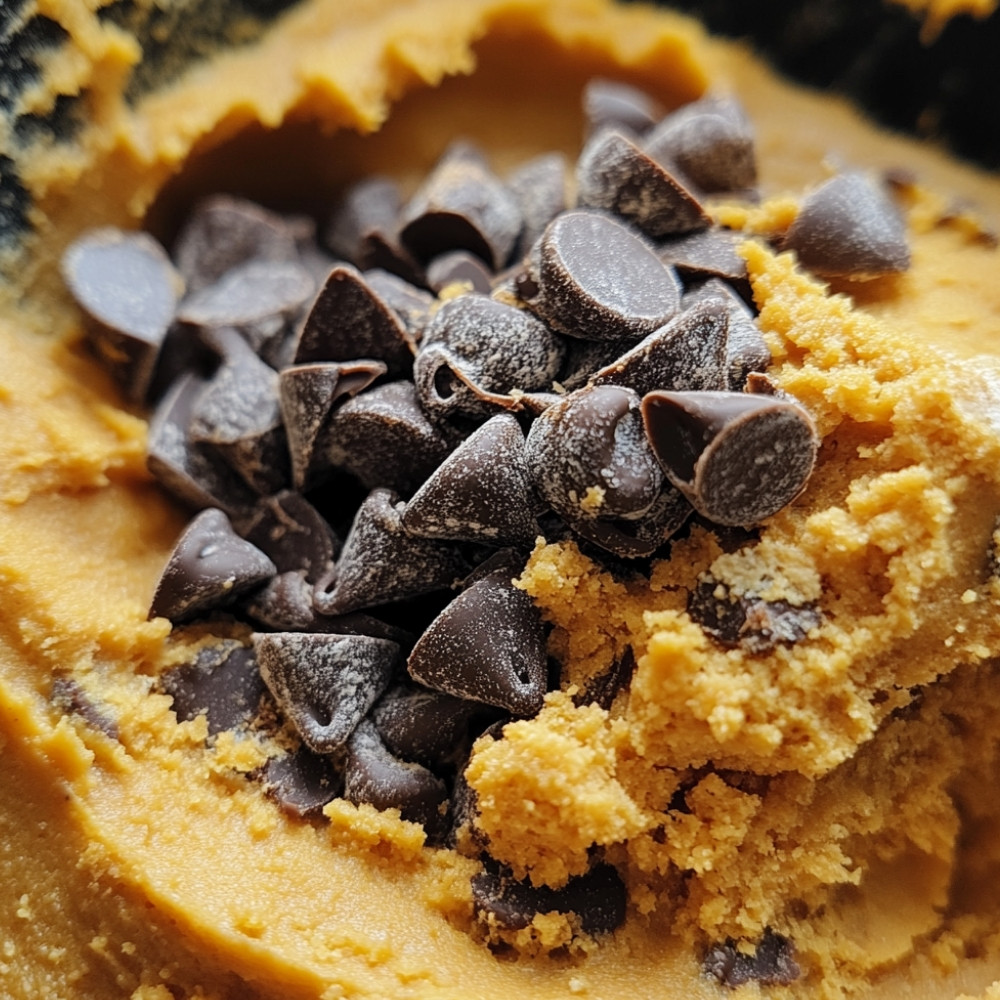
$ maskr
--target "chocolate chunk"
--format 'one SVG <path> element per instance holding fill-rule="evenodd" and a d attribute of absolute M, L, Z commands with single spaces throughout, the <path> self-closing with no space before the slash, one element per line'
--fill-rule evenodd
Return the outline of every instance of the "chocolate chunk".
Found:
<path fill-rule="evenodd" d="M 415 193 L 403 211 L 400 235 L 403 243 L 420 260 L 425 262 L 447 251 L 465 249 L 476 255 L 495 271 L 505 265 L 513 250 L 522 225 L 520 210 L 514 197 L 490 170 L 480 155 L 465 144 L 456 143 L 447 150 L 419 190 Z"/>
<path fill-rule="evenodd" d="M 672 270 L 662 263 L 643 241 L 619 223 L 599 213 L 576 210 L 562 214 L 550 224 L 532 251 L 527 272 L 537 291 L 526 304 L 555 330 L 586 340 L 610 340 L 646 336 L 670 320 L 679 309 L 680 283 Z"/>
<path fill-rule="evenodd" d="M 565 886 L 555 889 L 545 886 L 535 887 L 527 880 L 517 881 L 506 867 L 489 862 L 484 870 L 472 878 L 473 904 L 478 919 L 494 923 L 505 930 L 519 930 L 529 926 L 536 914 L 556 912 L 576 915 L 579 930 L 587 934 L 594 935 L 611 933 L 625 922 L 627 901 L 626 886 L 614 866 L 604 863 L 597 864 L 586 873 L 571 878 Z"/>
<path fill-rule="evenodd" d="M 706 229 L 710 224 L 710 220 L 694 193 L 682 181 L 625 135 L 613 130 L 599 133 L 589 140 L 578 160 L 576 169 L 578 205 L 612 212 L 637 226 L 642 232 L 654 238 Z"/>
<path fill-rule="evenodd" d="M 520 716 L 532 716 L 542 708 L 547 680 L 546 631 L 539 611 L 526 593 L 512 585 L 509 573 L 497 572 L 475 582 L 449 604 L 418 640 L 408 660 L 407 669 L 414 679 L 430 688 L 462 698 L 497 706 Z"/>
<path fill-rule="evenodd" d="M 636 667 L 636 662 L 633 648 L 629 645 L 607 670 L 591 678 L 583 690 L 574 697 L 574 704 L 579 705 L 595 704 L 606 710 L 610 710 L 618 694 L 629 687 Z"/>
<path fill-rule="evenodd" d="M 368 490 L 383 486 L 409 496 L 441 463 L 458 442 L 454 434 L 431 423 L 420 406 L 413 383 L 399 381 L 380 385 L 344 403 L 335 413 L 328 425 L 327 460 L 330 465 L 353 473 Z"/>
<path fill-rule="evenodd" d="M 700 392 L 678 393 L 659 391 L 649 393 L 642 401 L 643 418 L 650 443 L 668 477 L 702 515 L 717 524 L 751 526 L 776 513 L 803 491 L 815 463 L 819 442 L 813 422 L 803 408 L 796 403 L 767 396 L 725 392 Z"/>
<path fill-rule="evenodd" d="M 338 266 L 330 274 L 307 316 L 295 348 L 294 359 L 295 364 L 323 361 L 349 362 L 362 358 L 384 361 L 393 375 L 409 372 L 415 347 L 401 318 L 371 288 L 360 273 L 347 266 Z"/>
<path fill-rule="evenodd" d="M 401 505 L 396 494 L 381 488 L 372 491 L 358 510 L 338 563 L 332 589 L 329 593 L 317 592 L 315 605 L 323 614 L 339 614 L 392 602 L 450 587 L 467 572 L 467 564 L 458 547 L 452 544 L 416 537 L 407 533 L 401 523 Z"/>
<path fill-rule="evenodd" d="M 835 176 L 810 193 L 802 202 L 799 213 L 786 235 L 782 249 L 794 250 L 803 266 L 825 277 L 846 277 L 861 279 L 905 271 L 911 263 L 905 224 L 896 206 L 881 186 L 856 171 Z"/>
<path fill-rule="evenodd" d="M 147 451 L 147 464 L 151 472 L 164 487 L 185 503 L 195 508 L 218 507 L 233 515 L 246 511 L 259 498 L 228 465 L 220 462 L 210 447 L 193 441 L 189 432 L 195 405 L 207 383 L 195 373 L 189 373 L 180 377 L 158 405 L 150 423 Z"/>
<path fill-rule="evenodd" d="M 611 365 L 596 373 L 593 379 L 594 385 L 619 385 L 631 389 L 641 396 L 658 389 L 689 390 L 724 390 L 730 385 L 727 358 L 729 311 L 724 303 L 709 301 L 694 306 L 682 312 L 659 330 L 648 336 Z"/>
<path fill-rule="evenodd" d="M 321 467 L 326 458 L 322 448 L 323 436 L 329 418 L 337 403 L 366 389 L 374 381 L 386 373 L 387 367 L 383 361 L 359 360 L 351 362 L 315 362 L 284 367 L 279 373 L 278 398 L 289 450 L 293 485 L 299 490 L 313 484 L 322 471 Z"/>
<path fill-rule="evenodd" d="M 119 728 L 114 718 L 95 703 L 80 684 L 73 678 L 67 675 L 60 675 L 53 679 L 50 700 L 53 706 L 61 713 L 76 715 L 90 727 L 100 732 L 116 742 L 119 738 Z"/>
<path fill-rule="evenodd" d="M 616 128 L 627 132 L 641 135 L 657 123 L 665 114 L 661 104 L 645 92 L 633 86 L 617 81 L 594 77 L 586 84 L 583 94 L 583 109 L 588 132 L 592 134 L 610 128 Z"/>
<path fill-rule="evenodd" d="M 200 648 L 193 661 L 163 673 L 159 683 L 160 690 L 173 698 L 173 710 L 179 722 L 188 721 L 205 714 L 209 735 L 248 726 L 258 716 L 261 699 L 265 694 L 266 688 L 259 672 L 253 650 L 233 640 L 222 639 L 211 645 Z"/>
<path fill-rule="evenodd" d="M 359 266 L 367 266 L 362 262 L 366 255 L 366 240 L 374 234 L 390 235 L 396 232 L 398 215 L 402 201 L 398 186 L 393 179 L 382 176 L 371 176 L 357 182 L 347 188 L 333 212 L 324 234 L 324 242 L 334 254 Z"/>
<path fill-rule="evenodd" d="M 389 751 L 398 758 L 423 764 L 429 767 L 438 767 L 445 763 L 456 763 L 467 751 L 469 723 L 474 714 L 482 711 L 482 705 L 439 692 L 414 688 L 398 687 L 389 691 L 372 710 L 370 716 Z"/>
<path fill-rule="evenodd" d="M 822 620 L 819 612 L 814 605 L 793 605 L 785 601 L 766 601 L 754 594 L 733 594 L 727 585 L 708 577 L 700 581 L 689 597 L 687 610 L 692 619 L 724 646 L 735 648 L 739 646 L 752 653 L 766 653 L 779 644 L 792 644 L 806 638 L 812 629 L 818 627 Z"/>
<path fill-rule="evenodd" d="M 733 938 L 712 947 L 705 956 L 702 965 L 704 971 L 723 985 L 733 989 L 753 981 L 763 986 L 788 986 L 800 977 L 801 971 L 795 959 L 795 949 L 790 939 L 767 928 L 752 955 L 741 952 Z"/>
<path fill-rule="evenodd" d="M 527 438 L 526 451 L 529 470 L 535 489 L 550 506 L 570 523 L 602 517 L 638 517 L 650 508 L 662 490 L 664 479 L 643 432 L 639 396 L 630 389 L 608 385 L 578 390 L 547 409 L 532 425 Z"/>
<path fill-rule="evenodd" d="M 300 494 L 290 491 L 283 491 L 260 500 L 245 522 L 239 525 L 241 535 L 264 552 L 274 563 L 278 574 L 302 570 L 306 581 L 313 583 L 330 572 L 336 555 L 340 548 L 340 542 L 327 522 L 310 502 Z"/>
<path fill-rule="evenodd" d="M 226 341 L 224 359 L 194 403 L 189 433 L 193 441 L 213 448 L 251 488 L 264 496 L 286 487 L 290 477 L 290 464 L 278 396 L 278 374 L 258 358 L 235 330 L 221 329 L 211 332 L 213 341 Z"/>
<path fill-rule="evenodd" d="M 316 754 L 303 746 L 292 752 L 268 760 L 261 776 L 267 794 L 278 802 L 284 810 L 294 816 L 302 818 L 318 816 L 327 803 L 343 793 L 343 779 L 329 756 Z"/>
<path fill-rule="evenodd" d="M 214 195 L 199 202 L 183 227 L 174 245 L 174 258 L 191 294 L 214 284 L 229 271 L 252 260 L 274 263 L 298 262 L 298 252 L 294 229 L 280 216 L 250 201 L 228 195 Z"/>
<path fill-rule="evenodd" d="M 718 228 L 711 228 L 703 231 L 672 238 L 660 244 L 656 249 L 661 260 L 675 268 L 685 279 L 716 277 L 748 288 L 747 264 L 735 249 L 747 238 L 745 234 Z"/>
<path fill-rule="evenodd" d="M 604 341 L 586 341 L 568 337 L 568 351 L 558 382 L 565 391 L 573 391 L 583 387 L 599 371 L 611 365 L 633 348 L 643 338 L 629 337 L 624 339 Z"/>
<path fill-rule="evenodd" d="M 89 341 L 131 401 L 142 402 L 147 396 L 161 346 L 174 319 L 178 300 L 183 291 L 183 281 L 160 244 L 146 233 L 128 233 L 111 227 L 90 231 L 70 245 L 62 258 L 62 273 L 73 297 L 89 319 L 87 326 Z"/>
<path fill-rule="evenodd" d="M 399 645 L 388 640 L 366 636 L 287 632 L 283 633 L 256 633 L 253 639 L 262 677 L 288 719 L 292 722 L 307 745 L 316 753 L 333 753 L 343 750 L 351 733 L 387 687 L 399 654 Z"/>
<path fill-rule="evenodd" d="M 377 268 L 364 271 L 364 278 L 369 287 L 398 317 L 405 327 L 411 343 L 419 344 L 425 327 L 438 302 L 430 293 L 393 273 Z"/>
<path fill-rule="evenodd" d="M 434 292 L 440 293 L 445 289 L 454 289 L 457 285 L 469 291 L 489 296 L 492 288 L 492 275 L 479 257 L 465 250 L 454 250 L 440 255 L 431 260 L 426 269 L 426 279 L 429 286 Z"/>
<path fill-rule="evenodd" d="M 483 396 L 548 389 L 558 372 L 565 354 L 564 342 L 531 313 L 481 295 L 466 294 L 444 303 L 428 326 L 414 366 L 414 376 L 420 401 L 431 416 L 444 419 L 452 415 L 476 417 L 495 412 L 495 405 L 484 400 Z"/>
<path fill-rule="evenodd" d="M 708 97 L 685 106 L 665 118 L 645 138 L 645 148 L 649 155 L 665 165 L 674 165 L 701 190 L 707 192 L 727 192 L 753 188 L 757 178 L 756 160 L 753 128 L 741 105 L 732 98 Z"/>
<path fill-rule="evenodd" d="M 524 257 L 544 230 L 548 223 L 568 207 L 566 189 L 567 164 L 565 159 L 559 152 L 540 155 L 520 165 L 507 179 L 507 186 L 519 206 L 524 224 L 512 259 L 519 260 Z"/>
<path fill-rule="evenodd" d="M 275 566 L 264 553 L 237 535 L 225 513 L 214 507 L 200 512 L 188 525 L 177 542 L 157 585 L 148 617 L 165 617 L 174 622 L 228 604 L 244 592 L 264 582 L 275 573 Z"/>
<path fill-rule="evenodd" d="M 405 530 L 420 537 L 473 541 L 494 545 L 531 545 L 538 533 L 538 525 L 533 513 L 534 504 L 525 454 L 524 436 L 516 418 L 508 414 L 498 414 L 478 429 L 447 458 L 415 494 L 403 511 L 401 521 Z"/>
<path fill-rule="evenodd" d="M 344 797 L 357 804 L 368 803 L 381 810 L 398 809 L 402 819 L 424 825 L 429 843 L 440 843 L 448 827 L 448 791 L 445 783 L 422 765 L 397 759 L 385 747 L 374 724 L 366 719 L 359 724 L 349 740 L 344 773 L 345 782 Z"/>

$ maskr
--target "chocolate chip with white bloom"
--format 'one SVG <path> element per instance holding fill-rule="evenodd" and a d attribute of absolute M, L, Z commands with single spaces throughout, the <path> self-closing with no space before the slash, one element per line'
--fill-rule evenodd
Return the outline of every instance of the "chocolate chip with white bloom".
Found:
<path fill-rule="evenodd" d="M 585 85 L 582 101 L 588 132 L 593 133 L 604 129 L 618 127 L 630 133 L 641 134 L 653 127 L 663 116 L 664 110 L 661 104 L 644 91 L 631 85 L 618 81 L 601 78 L 593 78 Z"/>
<path fill-rule="evenodd" d="M 254 634 L 253 641 L 262 677 L 286 716 L 293 724 L 306 744 L 318 754 L 342 751 L 355 727 L 387 688 L 399 654 L 399 645 L 388 640 L 369 636 L 281 632 Z"/>

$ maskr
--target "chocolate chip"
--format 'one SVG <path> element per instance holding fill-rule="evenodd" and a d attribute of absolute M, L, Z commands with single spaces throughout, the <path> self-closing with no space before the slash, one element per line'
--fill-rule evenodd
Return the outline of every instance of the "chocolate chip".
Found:
<path fill-rule="evenodd" d="M 316 606 L 323 614 L 339 614 L 392 602 L 450 587 L 467 572 L 467 562 L 456 545 L 416 537 L 406 532 L 401 524 L 401 506 L 396 495 L 389 490 L 380 488 L 372 491 L 358 510 L 338 563 L 331 592 L 316 594 Z"/>
<path fill-rule="evenodd" d="M 426 274 L 427 285 L 437 293 L 460 286 L 466 290 L 489 296 L 492 288 L 492 275 L 479 257 L 465 250 L 453 250 L 437 256 L 427 265 Z"/>
<path fill-rule="evenodd" d="M 583 109 L 589 134 L 609 128 L 619 128 L 629 133 L 642 134 L 663 118 L 664 110 L 661 104 L 645 92 L 633 86 L 617 81 L 593 77 L 585 86 L 583 94 Z"/>
<path fill-rule="evenodd" d="M 214 284 L 229 271 L 252 260 L 274 263 L 298 262 L 298 252 L 294 229 L 280 216 L 250 201 L 228 195 L 214 195 L 199 202 L 182 228 L 173 249 L 178 268 L 186 280 L 189 295 Z"/>
<path fill-rule="evenodd" d="M 209 735 L 248 726 L 257 716 L 266 688 L 258 670 L 253 650 L 233 640 L 223 639 L 199 649 L 193 661 L 167 671 L 159 680 L 159 688 L 173 699 L 172 708 L 179 722 L 190 721 L 201 715 L 205 715 Z"/>
<path fill-rule="evenodd" d="M 734 940 L 730 939 L 709 949 L 702 963 L 703 970 L 723 985 L 733 989 L 753 981 L 763 986 L 788 986 L 800 977 L 801 971 L 795 959 L 795 950 L 790 939 L 767 928 L 752 955 L 741 951 Z"/>
<path fill-rule="evenodd" d="M 507 868 L 491 862 L 472 879 L 473 905 L 479 920 L 489 920 L 505 930 L 518 930 L 528 927 L 536 915 L 553 912 L 575 914 L 581 931 L 589 935 L 609 934 L 625 922 L 628 890 L 614 866 L 604 863 L 597 864 L 586 873 L 571 878 L 565 886 L 555 889 L 545 886 L 534 887 L 528 880 L 517 881 Z"/>
<path fill-rule="evenodd" d="M 482 711 L 482 705 L 439 692 L 416 688 L 398 687 L 389 691 L 372 710 L 370 716 L 387 748 L 398 758 L 423 764 L 429 767 L 438 767 L 445 763 L 457 763 L 459 757 L 467 753 L 469 722 L 474 714 Z"/>
<path fill-rule="evenodd" d="M 764 520 L 792 501 L 803 490 L 815 464 L 819 441 L 811 418 L 799 404 L 770 397 L 728 392 L 700 392 L 678 393 L 659 391 L 649 393 L 642 401 L 642 412 L 649 441 L 666 474 L 700 513 L 713 522 L 729 525 L 749 526 Z"/>
<path fill-rule="evenodd" d="M 265 554 L 235 533 L 227 516 L 220 510 L 212 508 L 201 512 L 190 522 L 177 542 L 157 585 L 149 615 L 177 621 L 227 604 L 244 592 L 264 582 L 275 573 L 275 566 Z"/>
<path fill-rule="evenodd" d="M 402 201 L 398 186 L 393 179 L 382 176 L 371 176 L 358 181 L 346 189 L 332 214 L 324 235 L 324 242 L 334 254 L 359 266 L 368 266 L 362 262 L 366 254 L 366 239 L 376 233 L 388 235 L 396 232 L 397 218 Z"/>
<path fill-rule="evenodd" d="M 304 570 L 279 572 L 263 586 L 249 595 L 242 604 L 243 610 L 254 622 L 277 631 L 313 631 L 317 617 L 313 604 L 314 587 L 306 579 Z"/>
<path fill-rule="evenodd" d="M 374 724 L 366 719 L 361 722 L 350 738 L 344 772 L 345 782 L 344 797 L 357 804 L 368 803 L 381 810 L 398 808 L 402 819 L 424 825 L 430 843 L 440 843 L 448 827 L 448 791 L 445 783 L 422 765 L 397 759 L 385 747 Z"/>
<path fill-rule="evenodd" d="M 714 277 L 749 287 L 746 262 L 735 249 L 747 239 L 745 234 L 718 228 L 711 228 L 703 231 L 672 238 L 658 245 L 657 252 L 661 260 L 675 268 L 685 279 Z"/>
<path fill-rule="evenodd" d="M 530 255 L 528 271 L 538 290 L 528 305 L 555 330 L 586 340 L 612 340 L 647 335 L 669 321 L 679 309 L 680 285 L 676 276 L 643 241 L 619 223 L 599 213 L 576 210 L 562 214 L 550 224 Z"/>
<path fill-rule="evenodd" d="M 560 386 L 567 391 L 573 391 L 586 385 L 597 372 L 611 365 L 633 348 L 643 338 L 630 337 L 620 340 L 598 341 L 586 341 L 575 338 L 567 338 L 568 348 L 562 371 L 558 380 Z"/>
<path fill-rule="evenodd" d="M 475 582 L 449 604 L 418 640 L 408 660 L 407 667 L 412 678 L 428 687 L 462 698 L 497 706 L 520 716 L 532 716 L 542 708 L 547 679 L 546 631 L 539 611 L 526 593 L 513 586 L 508 573 L 498 572 Z"/>
<path fill-rule="evenodd" d="M 883 188 L 860 173 L 848 172 L 833 177 L 811 193 L 802 202 L 798 215 L 786 234 L 783 249 L 794 250 L 803 266 L 825 277 L 846 277 L 862 279 L 904 271 L 911 265 L 905 224 L 897 208 Z"/>
<path fill-rule="evenodd" d="M 494 271 L 505 265 L 515 245 L 522 223 L 519 207 L 513 196 L 490 170 L 480 155 L 465 144 L 456 143 L 447 150 L 424 183 L 413 196 L 402 213 L 401 240 L 418 259 L 425 262 L 447 251 L 461 249 L 467 250 L 479 257 Z"/>
<path fill-rule="evenodd" d="M 524 224 L 512 259 L 519 260 L 528 252 L 550 221 L 567 208 L 566 182 L 567 166 L 565 158 L 560 153 L 547 153 L 534 158 L 524 163 L 507 177 L 507 186 L 520 208 Z"/>
<path fill-rule="evenodd" d="M 733 648 L 740 646 L 752 653 L 766 653 L 779 644 L 792 644 L 806 638 L 811 630 L 821 625 L 821 615 L 814 605 L 793 605 L 784 600 L 767 601 L 752 593 L 734 594 L 727 585 L 708 577 L 700 581 L 689 596 L 687 610 L 692 619 L 724 646 Z"/>
<path fill-rule="evenodd" d="M 641 396 L 658 389 L 689 390 L 720 390 L 729 388 L 727 357 L 729 312 L 725 304 L 715 301 L 705 301 L 683 311 L 662 328 L 647 337 L 612 364 L 597 372 L 592 380 L 595 385 L 619 385 L 631 389 Z"/>
<path fill-rule="evenodd" d="M 579 706 L 590 704 L 596 704 L 607 711 L 611 709 L 613 703 L 618 694 L 629 687 L 636 667 L 635 655 L 630 645 L 612 664 L 610 668 L 590 679 L 583 690 L 574 697 L 574 703 Z"/>
<path fill-rule="evenodd" d="M 590 139 L 578 159 L 576 170 L 578 205 L 612 212 L 637 226 L 642 232 L 653 238 L 695 231 L 709 227 L 710 220 L 694 193 L 680 179 L 621 132 L 611 130 L 599 133 Z"/>
<path fill-rule="evenodd" d="M 78 681 L 66 674 L 53 678 L 50 700 L 53 706 L 61 713 L 76 715 L 90 727 L 100 732 L 116 742 L 119 738 L 119 728 L 113 717 L 97 705 L 90 697 Z"/>
<path fill-rule="evenodd" d="M 314 753 L 303 746 L 294 751 L 268 760 L 261 775 L 266 794 L 275 799 L 285 811 L 296 817 L 305 818 L 318 816 L 326 804 L 343 793 L 343 779 L 330 757 Z"/>
<path fill-rule="evenodd" d="M 393 273 L 377 268 L 364 271 L 364 278 L 369 287 L 397 316 L 403 324 L 407 332 L 411 343 L 419 344 L 425 327 L 437 303 L 435 298 L 430 293 Z"/>
<path fill-rule="evenodd" d="M 455 434 L 430 422 L 419 404 L 413 382 L 399 381 L 377 386 L 344 403 L 335 413 L 328 425 L 326 461 L 332 466 L 352 473 L 369 489 L 383 486 L 409 496 L 441 463 L 457 443 Z"/>
<path fill-rule="evenodd" d="M 70 245 L 62 258 L 62 273 L 73 297 L 89 319 L 87 327 L 90 342 L 122 388 L 133 402 L 143 402 L 151 384 L 160 348 L 174 319 L 178 300 L 183 290 L 183 280 L 174 268 L 162 247 L 149 234 L 124 232 L 110 227 L 90 231 Z"/>
<path fill-rule="evenodd" d="M 278 399 L 287 440 L 293 485 L 299 490 L 313 484 L 322 472 L 322 466 L 326 459 L 322 446 L 324 433 L 329 418 L 337 403 L 368 388 L 372 382 L 386 373 L 387 367 L 384 362 L 372 360 L 358 360 L 351 362 L 316 362 L 287 366 L 280 371 L 278 382 Z"/>
<path fill-rule="evenodd" d="M 288 719 L 292 722 L 307 745 L 316 753 L 332 753 L 343 750 L 352 731 L 388 686 L 399 652 L 397 644 L 388 640 L 366 636 L 287 632 L 283 633 L 256 633 L 253 639 L 262 677 Z"/>
<path fill-rule="evenodd" d="M 753 188 L 757 178 L 756 160 L 753 128 L 741 105 L 731 98 L 708 97 L 685 106 L 668 116 L 645 137 L 645 148 L 650 155 L 665 165 L 674 165 L 701 190 L 707 192 L 727 192 Z"/>

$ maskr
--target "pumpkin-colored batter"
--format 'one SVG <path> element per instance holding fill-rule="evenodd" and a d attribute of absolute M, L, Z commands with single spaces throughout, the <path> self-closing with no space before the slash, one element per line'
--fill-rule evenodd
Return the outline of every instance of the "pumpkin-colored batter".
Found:
<path fill-rule="evenodd" d="M 262 998 L 685 997 L 992 997 L 1000 991 L 1000 810 L 995 803 L 1000 737 L 994 721 L 1000 637 L 994 531 L 1000 510 L 1000 257 L 975 213 L 953 209 L 956 196 L 1000 215 L 1000 182 L 910 141 L 876 133 L 843 103 L 780 82 L 740 49 L 708 42 L 690 23 L 649 9 L 588 0 L 313 1 L 286 14 L 258 42 L 193 67 L 173 85 L 128 105 L 120 94 L 137 46 L 77 3 L 49 0 L 44 9 L 70 32 L 74 58 L 50 70 L 34 99 L 86 88 L 90 125 L 69 150 L 41 147 L 19 164 L 34 198 L 35 235 L 8 256 L 0 334 L 5 361 L 0 376 L 0 568 L 4 612 L 0 619 L 0 886 L 0 994 L 14 998 Z M 906 191 L 914 264 L 904 276 L 827 288 L 755 240 L 744 247 L 777 382 L 805 403 L 823 436 L 819 467 L 804 495 L 769 521 L 756 547 L 725 553 L 711 534 L 695 531 L 640 585 L 618 583 L 569 545 L 538 545 L 521 582 L 551 619 L 567 692 L 551 694 L 541 714 L 477 745 L 468 773 L 494 854 L 521 874 L 554 885 L 584 868 L 593 843 L 626 875 L 631 898 L 627 924 L 607 940 L 567 942 L 565 921 L 539 919 L 498 954 L 471 932 L 470 858 L 424 847 L 422 829 L 372 809 L 334 801 L 323 824 L 290 820 L 246 778 L 267 748 L 227 736 L 206 749 L 204 720 L 178 724 L 154 679 L 188 650 L 145 610 L 182 518 L 150 482 L 143 465 L 145 423 L 123 409 L 77 343 L 77 318 L 55 276 L 60 249 L 87 225 L 141 223 L 169 237 L 182 208 L 204 190 L 235 189 L 284 207 L 320 207 L 345 180 L 383 169 L 413 181 L 455 134 L 480 140 L 500 171 L 537 151 L 579 148 L 581 85 L 595 74 L 635 81 L 674 107 L 712 85 L 738 92 L 756 123 L 765 203 L 714 206 L 717 217 L 758 234 L 780 233 L 796 214 L 795 194 L 824 177 L 824 157 L 868 168 L 909 167 L 920 182 Z M 685 613 L 686 591 L 707 571 L 731 587 L 820 605 L 823 620 L 806 640 L 759 657 L 716 647 Z M 700 969 L 705 949 L 730 937 L 752 947 L 767 927 L 793 940 L 803 977 L 791 986 L 724 988 Z M 571 694 L 631 646 L 638 661 L 632 687 L 607 710 L 574 706 Z M 118 735 L 50 703 L 54 676 L 70 676 Z"/>

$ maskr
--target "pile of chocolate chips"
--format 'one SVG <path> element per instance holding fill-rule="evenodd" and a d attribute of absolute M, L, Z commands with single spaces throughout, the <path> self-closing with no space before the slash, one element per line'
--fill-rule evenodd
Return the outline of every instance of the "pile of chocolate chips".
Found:
<path fill-rule="evenodd" d="M 147 234 L 108 229 L 86 233 L 64 255 L 63 275 L 88 321 L 90 339 L 134 402 L 153 406 L 147 464 L 166 489 L 197 513 L 180 538 L 157 587 L 150 612 L 182 627 L 223 613 L 254 625 L 253 648 L 224 639 L 161 681 L 181 719 L 206 713 L 211 733 L 277 719 L 292 722 L 301 749 L 269 764 L 261 776 L 270 794 L 296 815 L 315 815 L 334 796 L 389 809 L 425 826 L 430 843 L 450 843 L 476 810 L 461 774 L 473 739 L 488 728 L 499 739 L 504 721 L 535 715 L 559 676 L 546 654 L 547 629 L 529 596 L 513 585 L 537 537 L 572 538 L 616 564 L 657 555 L 690 518 L 740 528 L 756 525 L 798 496 L 813 469 L 818 441 L 808 413 L 761 375 L 771 358 L 754 319 L 739 234 L 713 226 L 703 204 L 709 194 L 752 195 L 756 174 L 752 129 L 735 100 L 710 97 L 665 115 L 649 95 L 616 83 L 595 80 L 583 95 L 589 133 L 572 178 L 558 153 L 535 158 L 501 181 L 475 146 L 455 142 L 407 200 L 388 177 L 366 178 L 346 191 L 319 239 L 312 220 L 284 217 L 233 196 L 213 196 L 196 206 L 170 253 Z M 585 930 L 607 931 L 625 918 L 625 892 L 614 869 L 603 864 L 557 893 L 519 884 L 493 860 L 473 891 L 480 914 L 508 928 L 526 925 L 536 910 L 576 911 Z M 871 247 L 886 249 L 884 218 L 856 219 L 855 200 L 820 194 L 799 220 L 800 246 L 821 262 L 831 204 L 841 232 L 861 230 L 862 270 L 877 268 Z M 775 641 L 795 639 L 791 625 Z"/>

